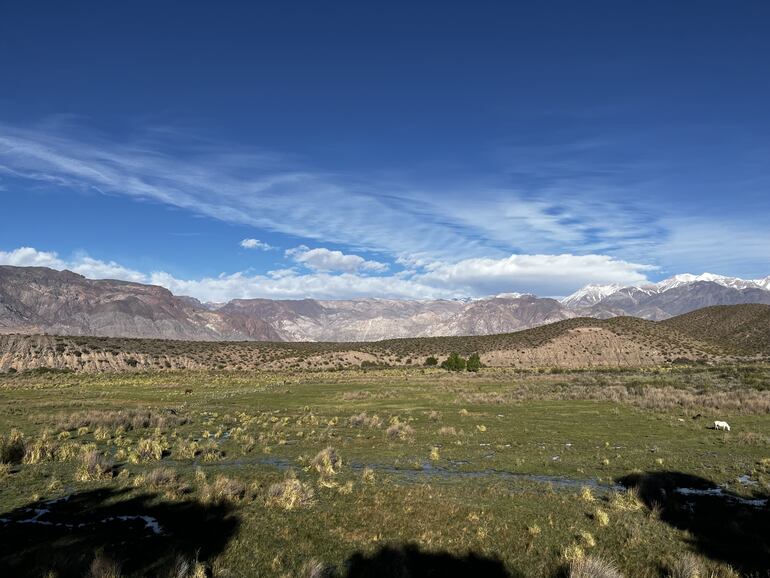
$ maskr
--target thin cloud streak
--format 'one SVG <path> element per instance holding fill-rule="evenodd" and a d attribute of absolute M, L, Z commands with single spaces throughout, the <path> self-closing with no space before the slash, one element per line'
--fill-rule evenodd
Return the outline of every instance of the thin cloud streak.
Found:
<path fill-rule="evenodd" d="M 370 183 L 344 175 L 296 169 L 276 155 L 252 155 L 236 150 L 222 152 L 213 145 L 189 147 L 186 151 L 166 142 L 121 145 L 96 139 L 80 140 L 43 131 L 23 130 L 0 126 L 0 170 L 16 177 L 55 183 L 66 188 L 93 189 L 107 193 L 150 199 L 222 220 L 321 242 L 387 254 L 393 258 L 455 260 L 484 257 L 503 257 L 515 253 L 591 253 L 623 243 L 646 243 L 642 231 L 654 232 L 649 219 L 641 223 L 638 209 L 611 201 L 588 202 L 560 189 L 541 196 L 550 200 L 531 199 L 515 189 L 477 188 L 470 183 L 462 190 L 430 191 L 406 184 Z M 157 149 L 175 152 L 162 155 Z"/>

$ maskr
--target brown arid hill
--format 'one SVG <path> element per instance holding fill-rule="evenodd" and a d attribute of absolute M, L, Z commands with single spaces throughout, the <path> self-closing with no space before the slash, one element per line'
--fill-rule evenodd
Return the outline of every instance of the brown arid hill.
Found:
<path fill-rule="evenodd" d="M 483 364 L 494 367 L 539 368 L 645 367 L 679 363 L 699 363 L 770 355 L 770 342 L 767 338 L 770 306 L 727 306 L 709 308 L 662 322 L 653 322 L 630 317 L 619 317 L 606 320 L 574 318 L 518 332 L 483 336 L 414 338 L 367 342 L 332 343 L 252 342 L 220 342 L 9 334 L 0 336 L 0 371 L 23 371 L 43 368 L 89 372 L 110 371 L 161 371 L 175 369 L 266 370 L 319 370 L 387 366 L 421 367 L 430 355 L 442 361 L 451 351 L 466 355 L 479 352 Z"/>
<path fill-rule="evenodd" d="M 719 349 L 731 353 L 743 355 L 765 355 L 770 349 L 770 305 L 754 304 L 728 306 L 717 306 L 704 308 L 672 318 L 660 323 L 679 332 L 712 344 Z"/>

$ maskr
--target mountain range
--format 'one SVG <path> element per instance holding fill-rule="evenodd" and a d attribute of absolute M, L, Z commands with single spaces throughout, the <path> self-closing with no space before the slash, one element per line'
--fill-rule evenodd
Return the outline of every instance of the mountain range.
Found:
<path fill-rule="evenodd" d="M 208 341 L 324 341 L 351 342 L 413 337 L 486 335 L 512 332 L 578 317 L 605 319 L 620 316 L 631 316 L 658 321 L 709 306 L 755 303 L 770 304 L 770 276 L 760 280 L 746 280 L 709 274 L 676 276 L 658 283 L 638 286 L 589 285 L 561 300 L 514 293 L 470 300 L 397 300 L 393 299 L 299 300 L 238 299 L 222 304 L 205 304 L 191 297 L 176 296 L 163 287 L 115 280 L 92 280 L 71 272 L 35 267 L 0 266 L 0 333 L 50 334 L 55 335 L 151 338 Z"/>

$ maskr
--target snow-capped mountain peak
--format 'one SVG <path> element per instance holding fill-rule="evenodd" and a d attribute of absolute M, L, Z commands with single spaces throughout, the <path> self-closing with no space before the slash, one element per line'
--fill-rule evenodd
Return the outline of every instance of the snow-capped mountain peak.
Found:
<path fill-rule="evenodd" d="M 699 275 L 685 273 L 676 275 L 656 283 L 636 286 L 632 285 L 626 286 L 616 283 L 603 285 L 599 284 L 589 284 L 561 300 L 562 304 L 571 308 L 590 307 L 599 303 L 608 297 L 624 289 L 635 289 L 650 295 L 661 293 L 674 289 L 700 282 L 710 282 L 725 287 L 738 290 L 749 289 L 761 289 L 770 292 L 770 276 L 756 280 L 747 280 L 736 277 L 724 276 L 711 273 L 703 273 Z"/>
<path fill-rule="evenodd" d="M 517 292 L 507 292 L 503 293 L 495 294 L 494 298 L 501 299 L 517 299 L 525 296 L 530 294 L 521 293 Z"/>
<path fill-rule="evenodd" d="M 587 285 L 565 298 L 561 299 L 561 303 L 566 306 L 571 307 L 590 306 L 599 302 L 608 296 L 625 287 L 621 284 L 613 283 L 611 284 L 591 284 Z"/>
<path fill-rule="evenodd" d="M 763 288 L 762 283 L 768 280 L 746 280 L 739 278 L 719 275 L 711 273 L 704 273 L 698 276 L 687 273 L 673 276 L 654 285 L 661 291 L 664 291 L 688 284 L 698 282 L 712 282 L 723 286 L 737 289 L 756 288 Z"/>

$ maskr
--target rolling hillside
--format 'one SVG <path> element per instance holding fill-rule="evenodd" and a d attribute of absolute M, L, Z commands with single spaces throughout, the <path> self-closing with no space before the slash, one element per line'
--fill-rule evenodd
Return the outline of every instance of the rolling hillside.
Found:
<path fill-rule="evenodd" d="M 770 351 L 770 305 L 754 304 L 707 307 L 666 320 L 661 325 L 711 344 L 724 351 L 743 355 L 766 354 Z"/>
<path fill-rule="evenodd" d="M 221 342 L 31 335 L 0 335 L 0 371 L 18 371 L 44 367 L 88 372 L 134 370 L 200 369 L 323 369 L 386 366 L 419 366 L 431 355 L 441 359 L 455 351 L 465 355 L 478 351 L 485 365 L 504 367 L 562 367 L 566 368 L 599 367 L 650 366 L 681 362 L 699 362 L 743 355 L 770 355 L 770 306 L 741 305 L 707 308 L 663 322 L 648 321 L 630 317 L 619 317 L 610 319 L 574 318 L 518 332 L 483 336 L 416 338 L 366 342 L 332 343 L 250 342 Z"/>

